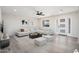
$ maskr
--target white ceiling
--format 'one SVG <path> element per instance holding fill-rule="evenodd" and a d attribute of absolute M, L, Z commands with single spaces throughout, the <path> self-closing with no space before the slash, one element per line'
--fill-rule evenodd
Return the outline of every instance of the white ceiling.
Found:
<path fill-rule="evenodd" d="M 17 16 L 22 16 L 22 17 L 38 17 L 36 16 L 36 11 L 42 11 L 45 14 L 45 16 L 58 15 L 61 14 L 60 12 L 62 8 L 63 11 L 62 12 L 62 14 L 71 12 L 78 11 L 79 10 L 79 7 L 78 6 L 2 6 L 1 9 L 2 10 L 2 14 L 12 14 Z M 17 9 L 14 11 L 14 9 Z M 16 12 L 15 12 L 16 11 Z"/>

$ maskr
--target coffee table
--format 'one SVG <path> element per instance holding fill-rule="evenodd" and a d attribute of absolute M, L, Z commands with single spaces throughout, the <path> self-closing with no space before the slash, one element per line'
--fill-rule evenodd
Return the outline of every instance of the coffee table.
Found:
<path fill-rule="evenodd" d="M 53 36 L 51 35 L 43 35 L 42 37 L 46 38 L 47 41 L 51 41 L 53 38 Z"/>
<path fill-rule="evenodd" d="M 35 33 L 31 33 L 30 32 L 29 37 L 33 39 L 35 38 L 42 37 L 42 34 L 37 32 L 33 32 Z"/>

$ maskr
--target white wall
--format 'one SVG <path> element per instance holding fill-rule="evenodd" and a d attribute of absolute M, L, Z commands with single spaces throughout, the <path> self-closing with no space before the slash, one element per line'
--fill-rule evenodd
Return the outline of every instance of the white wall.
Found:
<path fill-rule="evenodd" d="M 79 12 L 72 12 L 74 13 L 70 13 L 62 15 L 57 16 L 57 19 L 61 19 L 59 18 L 64 17 L 68 19 L 69 17 L 71 20 L 71 33 L 69 34 L 70 36 L 79 37 L 79 30 L 78 32 L 79 26 L 78 28 L 79 22 Z"/>
<path fill-rule="evenodd" d="M 2 22 L 1 11 L 1 7 L 0 10 L 0 25 Z"/>
<path fill-rule="evenodd" d="M 78 27 L 77 31 L 78 33 L 78 37 L 79 39 L 79 11 L 78 13 L 78 17 L 77 15 L 78 19 L 78 20 L 77 24 L 78 23 L 77 27 Z"/>
<path fill-rule="evenodd" d="M 47 17 L 43 18 L 40 18 L 39 21 L 39 27 L 43 29 L 51 29 L 54 33 L 55 31 L 55 25 L 56 27 L 55 22 L 55 17 Z M 43 21 L 45 20 L 49 20 L 49 25 L 51 26 L 47 27 L 43 27 Z"/>
<path fill-rule="evenodd" d="M 56 34 L 58 31 L 56 21 L 61 18 L 63 17 L 64 18 L 68 18 L 66 19 L 70 18 L 71 20 L 71 33 L 69 34 L 70 36 L 79 37 L 79 11 L 75 12 L 74 12 L 66 14 L 55 16 L 42 18 L 39 19 L 41 23 L 40 22 L 41 28 L 45 28 L 42 26 L 42 21 L 45 20 L 50 20 L 50 27 L 48 28 L 52 28 L 52 29 Z"/>
<path fill-rule="evenodd" d="M 0 31 L 1 29 L 2 19 L 1 15 L 2 17 L 1 12 L 1 7 L 0 9 Z"/>
<path fill-rule="evenodd" d="M 2 17 L 4 21 L 4 32 L 10 35 L 16 33 L 14 32 L 20 28 L 20 19 L 17 17 L 11 15 L 5 14 L 6 15 L 2 15 Z"/>
<path fill-rule="evenodd" d="M 25 18 L 30 24 L 30 25 L 34 25 L 30 27 L 34 27 L 33 26 L 35 27 L 44 28 L 42 25 L 42 21 L 45 20 L 50 20 L 50 27 L 48 28 L 51 28 L 56 34 L 57 30 L 56 25 L 56 20 L 60 18 L 61 17 L 66 17 L 71 19 L 71 31 L 70 35 L 77 37 L 79 37 L 79 12 L 75 12 L 71 13 L 62 15 L 49 17 L 41 18 L 37 20 L 36 18 L 27 17 Z M 3 16 L 2 14 L 2 19 L 3 19 L 5 23 L 4 24 L 4 32 L 8 33 L 9 35 L 16 34 L 14 33 L 22 27 L 21 21 L 23 18 L 12 15 L 4 14 Z M 27 26 L 29 26 L 28 24 Z M 33 24 L 32 23 L 33 21 Z M 25 26 L 26 26 L 26 25 L 25 24 Z M 46 29 L 46 28 L 45 27 L 45 29 Z"/>
<path fill-rule="evenodd" d="M 22 28 L 28 29 L 29 27 L 31 30 L 32 27 L 37 26 L 37 22 L 39 22 L 35 19 L 37 18 L 25 17 L 27 18 L 22 17 L 14 16 L 16 15 L 7 14 L 3 14 L 2 17 L 4 21 L 4 32 L 10 35 L 14 35 L 16 32 Z M 27 20 L 27 24 L 22 25 L 22 22 L 21 22 L 24 18 L 26 22 Z"/>

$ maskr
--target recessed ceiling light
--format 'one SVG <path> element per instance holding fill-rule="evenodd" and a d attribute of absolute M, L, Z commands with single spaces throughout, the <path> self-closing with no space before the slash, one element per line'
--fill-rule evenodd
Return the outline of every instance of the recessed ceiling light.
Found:
<path fill-rule="evenodd" d="M 61 9 L 60 8 L 59 13 L 63 13 L 63 9 Z"/>
<path fill-rule="evenodd" d="M 16 9 L 14 9 L 14 12 L 16 12 Z"/>

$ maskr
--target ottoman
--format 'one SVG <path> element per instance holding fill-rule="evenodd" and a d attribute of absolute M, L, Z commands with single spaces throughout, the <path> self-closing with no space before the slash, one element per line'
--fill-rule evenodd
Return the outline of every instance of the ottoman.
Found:
<path fill-rule="evenodd" d="M 33 39 L 36 41 L 34 41 L 37 46 L 42 46 L 46 44 L 47 42 L 46 38 L 41 37 L 39 38 Z"/>
<path fill-rule="evenodd" d="M 51 41 L 55 38 L 53 36 L 49 35 L 44 35 L 42 36 L 48 40 L 46 41 Z"/>

